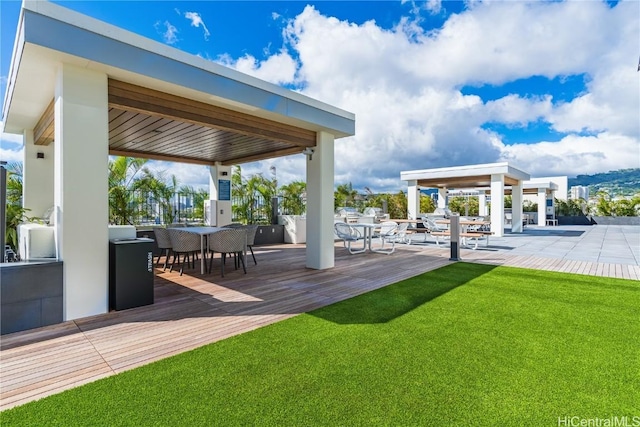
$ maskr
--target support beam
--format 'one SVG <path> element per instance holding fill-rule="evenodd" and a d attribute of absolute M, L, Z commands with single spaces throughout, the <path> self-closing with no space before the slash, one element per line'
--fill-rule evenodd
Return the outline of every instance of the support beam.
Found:
<path fill-rule="evenodd" d="M 438 188 L 438 194 L 437 207 L 443 209 L 447 207 L 447 189 L 446 187 L 444 188 Z"/>
<path fill-rule="evenodd" d="M 34 131 L 28 130 L 23 133 L 24 139 L 23 162 L 23 207 L 29 210 L 26 216 L 33 217 L 42 217 L 45 212 L 54 205 L 54 147 L 52 144 L 46 145 L 35 145 L 34 136 Z"/>
<path fill-rule="evenodd" d="M 57 71 L 55 93 L 54 200 L 58 210 L 56 223 L 58 240 L 58 253 L 63 261 L 64 299 L 64 321 L 108 312 L 108 107 L 107 78 L 105 74 L 61 63 Z"/>
<path fill-rule="evenodd" d="M 334 259 L 335 255 L 333 223 L 334 213 L 334 200 L 333 196 L 334 180 L 334 135 L 324 132 L 317 132 L 317 144 L 312 155 L 308 155 L 306 164 L 307 172 L 307 217 L 306 266 L 313 269 L 325 269 L 334 267 Z"/>
<path fill-rule="evenodd" d="M 538 206 L 537 213 L 538 211 L 537 226 L 546 226 L 546 190 L 543 188 L 538 188 L 537 193 L 537 202 Z"/>
<path fill-rule="evenodd" d="M 417 219 L 420 213 L 420 194 L 416 179 L 415 180 L 408 181 L 408 186 L 407 201 L 408 203 L 407 208 L 408 210 L 407 215 L 408 219 Z"/>
<path fill-rule="evenodd" d="M 521 233 L 523 228 L 523 186 L 523 182 L 518 180 L 518 184 L 512 185 L 512 224 L 511 233 Z"/>
<path fill-rule="evenodd" d="M 231 182 L 232 168 L 229 166 L 223 166 L 219 163 L 209 168 L 209 198 L 215 206 L 215 222 L 216 226 L 224 226 L 230 224 L 232 220 Z"/>
<path fill-rule="evenodd" d="M 483 216 L 482 217 L 487 215 L 487 208 L 486 195 L 484 192 L 480 192 L 478 196 L 479 200 L 479 216 Z"/>
<path fill-rule="evenodd" d="M 504 233 L 504 174 L 493 174 L 491 177 L 491 185 L 490 189 L 491 193 L 491 230 L 496 237 L 502 237 Z"/>

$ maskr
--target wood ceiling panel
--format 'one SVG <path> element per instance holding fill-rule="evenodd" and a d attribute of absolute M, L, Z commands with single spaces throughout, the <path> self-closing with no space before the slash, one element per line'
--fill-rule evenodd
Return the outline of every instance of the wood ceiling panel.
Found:
<path fill-rule="evenodd" d="M 204 125 L 224 130 L 276 140 L 298 146 L 303 147 L 315 145 L 315 132 L 307 130 L 207 104 L 114 80 L 109 80 L 109 106 L 184 121 L 195 124 Z"/>
<path fill-rule="evenodd" d="M 55 114 L 55 104 L 53 98 L 34 127 L 34 145 L 48 145 L 53 142 L 55 130 L 54 122 Z"/>
<path fill-rule="evenodd" d="M 160 118 L 152 117 L 146 117 L 139 115 L 123 124 L 109 133 L 109 138 L 110 144 L 112 141 L 114 145 L 121 141 L 127 140 L 137 142 L 139 138 L 141 138 L 154 132 L 159 125 L 164 124 Z"/>
<path fill-rule="evenodd" d="M 109 80 L 109 109 L 108 114 L 109 148 L 110 154 L 203 164 L 212 164 L 216 162 L 229 165 L 299 153 L 306 147 L 316 146 L 316 133 L 312 131 L 254 116 L 121 82 Z M 53 141 L 55 130 L 55 104 L 53 99 L 34 128 L 35 144 L 46 145 Z"/>

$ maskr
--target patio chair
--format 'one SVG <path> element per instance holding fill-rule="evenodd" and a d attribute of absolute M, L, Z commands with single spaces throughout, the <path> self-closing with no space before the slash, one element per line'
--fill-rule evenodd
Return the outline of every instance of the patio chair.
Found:
<path fill-rule="evenodd" d="M 172 252 L 172 247 L 169 232 L 166 228 L 158 227 L 154 227 L 153 230 L 155 239 L 157 246 L 160 250 L 156 264 L 157 267 L 160 262 L 163 252 L 165 253 L 165 260 L 163 268 L 163 271 L 166 271 L 167 265 L 170 255 Z M 174 261 L 175 259 L 175 253 L 174 255 Z"/>
<path fill-rule="evenodd" d="M 339 239 L 343 239 L 343 246 L 348 249 L 351 254 L 356 254 L 365 252 L 366 248 L 366 242 L 367 241 L 363 240 L 363 247 L 354 249 L 350 246 L 353 242 L 357 242 L 362 237 L 358 230 L 343 222 L 335 222 L 334 226 L 335 232 Z"/>
<path fill-rule="evenodd" d="M 209 235 L 209 250 L 212 252 L 209 267 L 209 273 L 212 269 L 213 257 L 213 253 L 218 252 L 221 254 L 221 277 L 224 277 L 224 267 L 227 254 L 233 254 L 235 266 L 236 270 L 241 262 L 245 274 L 247 273 L 244 258 L 247 246 L 247 238 L 248 232 L 246 228 L 234 227 L 218 231 Z"/>
<path fill-rule="evenodd" d="M 448 231 L 448 229 L 445 225 L 437 224 L 434 219 L 433 219 L 426 216 L 422 218 L 423 224 L 426 229 L 431 233 L 432 232 L 444 232 Z"/>
<path fill-rule="evenodd" d="M 238 223 L 232 223 L 224 227 L 227 228 L 244 228 L 247 232 L 247 247 L 250 251 L 254 261 L 254 265 L 258 265 L 252 248 L 255 243 L 255 237 L 259 226 L 254 224 L 245 225 Z"/>
<path fill-rule="evenodd" d="M 172 272 L 177 257 L 180 264 L 180 277 L 183 273 L 185 259 L 188 263 L 190 262 L 192 268 L 194 268 L 194 261 L 201 248 L 201 239 L 199 235 L 178 229 L 168 229 L 170 239 L 173 253 L 174 253 L 174 258 L 169 272 Z M 182 260 L 180 263 L 180 256 L 182 254 Z M 189 261 L 190 255 L 192 256 L 191 261 Z"/>
<path fill-rule="evenodd" d="M 438 224 L 434 219 L 426 216 L 425 215 L 422 219 L 424 227 L 428 230 L 429 235 L 433 236 L 438 247 L 441 241 L 450 240 L 449 228 L 445 225 Z M 424 240 L 426 243 L 426 234 Z"/>
<path fill-rule="evenodd" d="M 393 221 L 385 221 L 380 224 L 380 228 L 376 235 L 380 240 L 381 244 L 381 248 L 374 251 L 389 254 L 393 253 L 395 249 L 395 244 L 398 237 L 398 224 Z M 387 250 L 384 249 L 385 243 L 391 243 L 391 249 Z M 406 227 L 405 232 L 406 234 Z"/>

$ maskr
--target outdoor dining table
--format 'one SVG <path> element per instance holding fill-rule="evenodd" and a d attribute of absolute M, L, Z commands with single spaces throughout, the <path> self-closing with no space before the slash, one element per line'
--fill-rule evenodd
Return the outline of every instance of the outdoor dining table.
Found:
<path fill-rule="evenodd" d="M 205 236 L 218 232 L 218 231 L 226 229 L 225 227 L 203 226 L 198 226 L 194 227 L 184 227 L 176 228 L 179 230 L 199 235 L 201 240 L 201 274 L 205 274 L 205 257 L 206 253 Z"/>
<path fill-rule="evenodd" d="M 362 228 L 364 232 L 363 236 L 365 240 L 365 248 L 368 247 L 369 251 L 379 253 L 388 253 L 384 251 L 377 250 L 372 247 L 372 242 L 373 232 L 376 228 L 380 228 L 381 226 L 380 224 L 362 223 L 354 223 L 349 225 L 350 227 L 357 228 Z"/>

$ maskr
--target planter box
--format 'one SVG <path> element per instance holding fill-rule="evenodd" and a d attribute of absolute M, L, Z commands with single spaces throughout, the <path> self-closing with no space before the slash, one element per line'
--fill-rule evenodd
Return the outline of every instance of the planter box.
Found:
<path fill-rule="evenodd" d="M 0 263 L 1 335 L 60 323 L 63 319 L 63 264 L 60 260 L 50 262 L 36 262 Z"/>
<path fill-rule="evenodd" d="M 284 225 L 260 225 L 256 233 L 254 244 L 256 246 L 260 245 L 273 244 L 280 244 L 284 243 Z"/>

